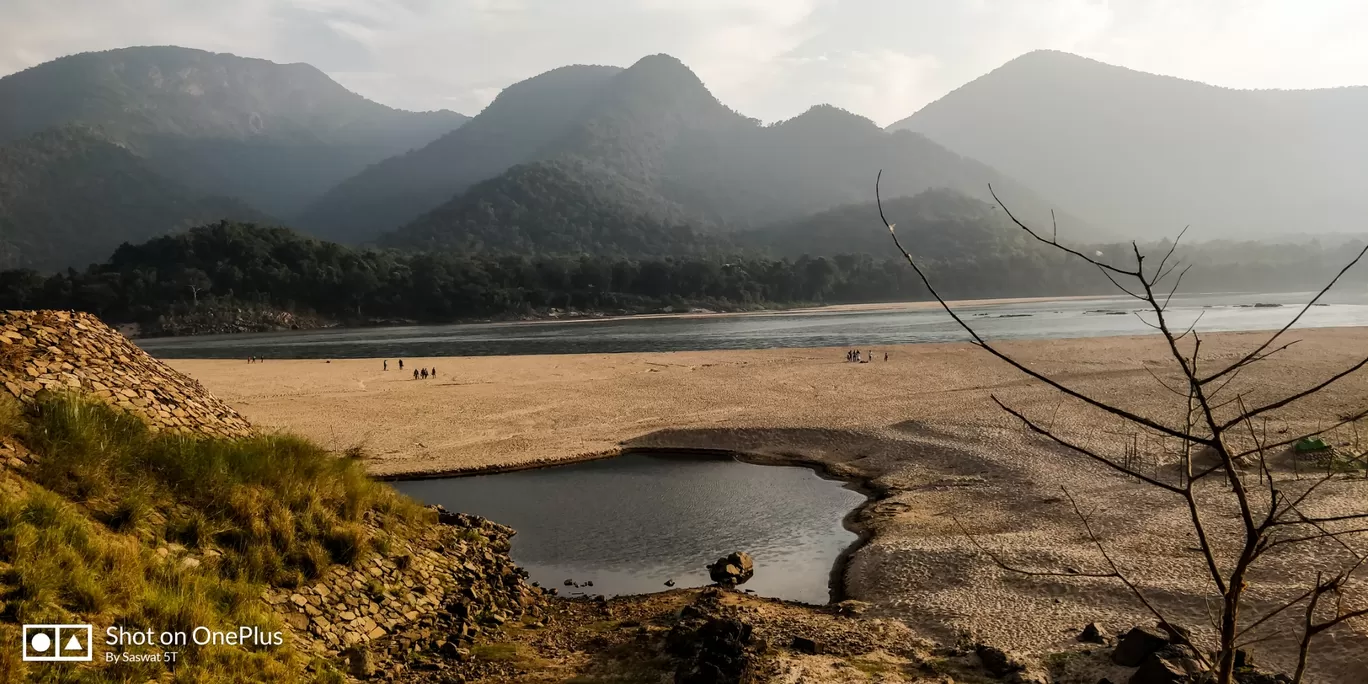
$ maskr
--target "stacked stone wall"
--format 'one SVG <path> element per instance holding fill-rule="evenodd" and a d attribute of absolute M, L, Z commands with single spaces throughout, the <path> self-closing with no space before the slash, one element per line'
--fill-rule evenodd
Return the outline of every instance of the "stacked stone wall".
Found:
<path fill-rule="evenodd" d="M 79 390 L 102 399 L 143 418 L 154 429 L 184 430 L 219 437 L 241 437 L 251 434 L 251 424 L 228 405 L 214 397 L 199 382 L 159 362 L 93 315 L 77 312 L 53 311 L 0 311 L 0 387 L 23 402 L 31 402 L 40 391 Z"/>
<path fill-rule="evenodd" d="M 262 599 L 277 611 L 291 630 L 295 644 L 307 652 L 325 656 L 339 656 L 359 648 L 369 650 L 378 660 L 401 659 L 408 653 L 454 651 L 509 622 L 542 619 L 547 593 L 526 581 L 527 573 L 516 566 L 507 555 L 513 530 L 475 516 L 442 512 L 441 522 L 383 552 L 364 559 L 354 567 L 334 566 L 320 579 L 300 587 L 267 590 Z"/>

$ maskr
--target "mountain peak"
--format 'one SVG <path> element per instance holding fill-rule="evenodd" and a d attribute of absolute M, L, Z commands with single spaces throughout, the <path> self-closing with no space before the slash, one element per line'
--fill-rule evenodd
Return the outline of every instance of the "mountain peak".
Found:
<path fill-rule="evenodd" d="M 675 57 L 665 54 L 656 54 L 644 57 L 622 72 L 617 81 L 623 86 L 634 89 L 645 88 L 659 95 L 667 94 L 670 90 L 681 91 L 698 91 L 707 92 L 707 88 L 700 78 L 686 65 Z"/>
<path fill-rule="evenodd" d="M 659 53 L 642 57 L 629 68 L 641 71 L 654 71 L 658 73 L 665 73 L 672 72 L 693 74 L 692 70 L 683 62 L 674 56 L 664 53 Z"/>
<path fill-rule="evenodd" d="M 775 123 L 772 128 L 789 131 L 807 131 L 815 134 L 828 133 L 838 130 L 853 133 L 877 133 L 881 130 L 874 122 L 867 118 L 830 104 L 821 104 L 811 107 L 799 116 L 783 121 Z"/>

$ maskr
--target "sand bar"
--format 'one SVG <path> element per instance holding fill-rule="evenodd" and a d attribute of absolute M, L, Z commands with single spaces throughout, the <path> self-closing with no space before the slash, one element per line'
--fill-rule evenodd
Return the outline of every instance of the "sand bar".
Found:
<path fill-rule="evenodd" d="M 992 402 L 993 395 L 1089 445 L 1119 455 L 1130 445 L 1150 459 L 1164 446 L 1074 401 L 1068 401 L 967 343 L 875 348 L 875 363 L 847 364 L 842 348 L 587 355 L 406 359 L 406 367 L 437 367 L 437 379 L 418 381 L 375 360 L 241 362 L 214 360 L 171 360 L 260 426 L 302 433 L 338 449 L 362 445 L 376 475 L 411 475 L 518 466 L 604 454 L 631 447 L 695 447 L 733 450 L 770 458 L 816 460 L 885 492 L 858 521 L 872 539 L 853 556 L 845 577 L 848 593 L 934 636 L 952 640 L 960 630 L 1010 647 L 1044 649 L 1068 641 L 1081 625 L 1096 620 L 1117 628 L 1152 621 L 1114 580 L 1026 578 L 996 568 L 958 529 L 966 525 L 982 544 L 1026 565 L 1097 570 L 1099 561 L 1061 492 L 1062 485 L 1089 510 L 1108 545 L 1137 582 L 1149 589 L 1176 618 L 1201 633 L 1209 623 L 1202 563 L 1192 544 L 1185 509 L 1173 496 L 1152 491 L 1031 436 Z M 1170 423 L 1181 422 L 1183 401 L 1159 383 L 1173 380 L 1171 353 L 1156 336 L 1008 342 L 1001 346 L 1030 367 L 1088 394 Z M 1368 328 L 1339 328 L 1290 332 L 1300 342 L 1265 365 L 1243 372 L 1236 385 L 1250 404 L 1315 384 L 1368 354 Z M 1368 402 L 1368 372 L 1339 381 L 1331 391 L 1277 413 L 1268 429 L 1273 434 L 1317 427 Z M 1312 672 L 1319 682 L 1368 681 L 1368 625 L 1361 621 L 1322 643 Z M 1276 557 L 1252 580 L 1254 610 L 1302 588 L 1314 558 Z M 1226 333 L 1203 337 L 1203 358 L 1213 366 L 1255 346 L 1267 333 Z M 1368 502 L 1368 485 L 1360 479 L 1327 487 L 1326 507 L 1347 509 Z M 1258 646 L 1274 664 L 1287 666 L 1286 640 L 1273 639 Z M 1212 520 L 1213 535 L 1232 536 L 1234 519 Z M 1357 449 L 1357 434 L 1341 429 L 1330 441 Z"/>
<path fill-rule="evenodd" d="M 873 364 L 846 364 L 843 349 L 802 349 L 406 359 L 403 373 L 392 359 L 387 373 L 378 359 L 270 361 L 257 365 L 235 360 L 173 360 L 168 363 L 196 378 L 260 427 L 288 429 L 338 449 L 362 445 L 373 457 L 371 469 L 378 475 L 407 475 L 514 466 L 605 453 L 661 430 L 812 429 L 876 432 L 910 421 L 953 428 L 1014 425 L 990 399 L 995 394 L 1018 406 L 1047 408 L 1057 421 L 1090 421 L 1064 404 L 1055 415 L 1056 395 L 984 352 L 964 343 L 877 347 Z M 1171 368 L 1172 358 L 1155 336 L 1006 342 L 1001 346 L 1035 368 L 1092 395 L 1151 410 L 1171 407 L 1173 398 L 1150 374 Z M 1341 328 L 1292 332 L 1300 342 L 1275 363 L 1246 372 L 1241 383 L 1268 394 L 1334 373 L 1368 348 L 1368 328 Z M 1284 415 L 1314 422 L 1368 394 L 1368 373 L 1347 379 L 1316 402 Z M 1205 337 L 1204 351 L 1214 362 L 1261 340 L 1261 333 L 1227 333 Z M 413 381 L 410 370 L 436 367 L 437 379 Z M 1092 425 L 1099 437 L 1115 425 Z"/>

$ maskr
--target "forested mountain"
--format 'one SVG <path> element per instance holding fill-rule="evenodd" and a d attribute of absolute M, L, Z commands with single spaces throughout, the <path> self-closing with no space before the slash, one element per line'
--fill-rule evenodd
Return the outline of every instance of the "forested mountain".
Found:
<path fill-rule="evenodd" d="M 264 216 L 238 200 L 207 197 L 153 172 L 141 158 L 81 127 L 66 126 L 30 135 L 0 148 L 0 267 L 52 269 L 104 260 L 123 241 L 137 241 L 224 218 L 256 221 Z"/>
<path fill-rule="evenodd" d="M 917 134 L 885 132 L 868 120 L 831 107 L 818 107 L 792 120 L 766 127 L 721 105 L 687 67 L 670 56 L 649 56 L 625 70 L 602 67 L 568 67 L 512 86 L 473 121 L 426 148 L 379 164 L 332 190 L 307 213 L 304 227 L 321 236 L 363 241 L 422 217 L 418 224 L 384 240 L 388 244 L 469 244 L 486 240 L 455 235 L 439 239 L 441 216 L 467 216 L 465 208 L 483 201 L 459 197 L 473 185 L 521 164 L 553 161 L 594 177 L 583 184 L 603 188 L 616 185 L 625 214 L 722 230 L 759 226 L 871 198 L 875 172 L 885 168 L 885 191 L 890 197 L 915 193 L 933 187 L 950 187 L 982 199 L 990 183 L 1028 218 L 1048 218 L 1048 204 L 1027 189 L 987 167 L 956 155 Z M 1062 235 L 1083 234 L 1091 230 L 1061 213 Z M 457 234 L 470 228 L 469 222 L 456 222 L 444 228 Z M 480 227 L 489 232 L 519 227 L 496 222 Z M 576 220 L 569 216 L 542 217 L 548 225 Z M 429 212 L 449 200 L 456 208 Z"/>
<path fill-rule="evenodd" d="M 508 87 L 484 110 L 464 125 L 421 148 L 381 161 L 334 187 L 307 208 L 299 224 L 317 235 L 348 242 L 362 242 L 405 224 L 477 182 L 494 177 L 512 166 L 535 159 L 541 149 L 565 134 L 605 82 L 621 71 L 618 67 L 572 66 L 560 68 Z"/>
<path fill-rule="evenodd" d="M 428 143 L 462 124 L 467 117 L 449 111 L 417 113 L 391 109 L 351 92 L 307 64 L 281 64 L 178 47 L 133 47 L 64 57 L 0 79 L 0 146 L 51 127 L 75 123 L 91 127 L 145 160 L 153 170 L 207 194 L 237 197 L 268 213 L 288 217 L 329 188 L 378 161 Z"/>
<path fill-rule="evenodd" d="M 1128 236 L 1144 238 L 1175 234 L 1188 224 L 1195 239 L 1244 238 L 1282 234 L 1362 231 L 1368 210 L 1368 136 L 1363 134 L 1363 121 L 1368 120 L 1368 86 L 1315 90 L 1235 90 L 1135 71 L 1060 52 L 1042 51 L 1026 54 L 943 97 L 890 129 L 917 131 L 958 152 L 1030 183 L 1032 187 L 1093 223 L 1113 227 Z"/>

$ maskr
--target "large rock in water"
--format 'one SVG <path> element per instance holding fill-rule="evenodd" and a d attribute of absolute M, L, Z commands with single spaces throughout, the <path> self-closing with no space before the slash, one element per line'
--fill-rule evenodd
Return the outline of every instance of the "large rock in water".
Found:
<path fill-rule="evenodd" d="M 744 552 L 734 552 L 729 555 L 718 560 L 707 567 L 711 579 L 717 584 L 728 587 L 734 587 L 747 581 L 754 576 L 754 567 L 753 560 L 749 554 Z"/>
<path fill-rule="evenodd" d="M 251 434 L 251 425 L 233 409 L 213 396 L 197 381 L 159 362 L 91 314 L 61 311 L 0 311 L 0 387 L 21 401 L 30 402 L 42 390 L 83 392 L 143 418 L 155 430 L 180 430 L 221 437 L 242 437 Z"/>

